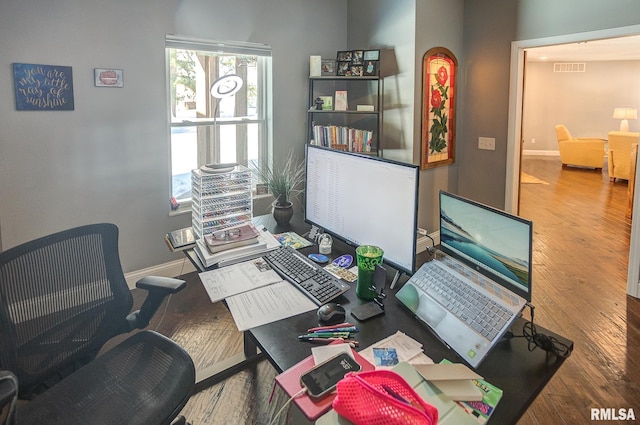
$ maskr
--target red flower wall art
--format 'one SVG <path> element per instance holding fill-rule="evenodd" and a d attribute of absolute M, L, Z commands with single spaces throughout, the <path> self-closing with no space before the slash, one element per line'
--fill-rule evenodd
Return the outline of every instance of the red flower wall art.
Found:
<path fill-rule="evenodd" d="M 431 168 L 436 166 L 452 164 L 455 159 L 455 89 L 457 62 L 455 57 L 447 48 L 437 47 L 426 52 L 423 58 L 423 89 L 422 112 L 422 140 L 421 169 Z"/>

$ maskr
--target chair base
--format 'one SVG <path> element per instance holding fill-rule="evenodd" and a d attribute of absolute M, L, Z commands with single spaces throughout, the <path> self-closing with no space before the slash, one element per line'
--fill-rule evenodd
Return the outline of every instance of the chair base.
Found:
<path fill-rule="evenodd" d="M 602 168 L 594 167 L 576 166 L 568 164 L 562 164 L 562 168 L 564 169 L 573 168 L 587 168 L 592 169 L 596 172 L 602 172 Z"/>

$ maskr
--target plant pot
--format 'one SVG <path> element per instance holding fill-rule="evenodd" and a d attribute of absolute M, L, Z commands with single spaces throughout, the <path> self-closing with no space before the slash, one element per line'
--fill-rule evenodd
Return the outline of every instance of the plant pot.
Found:
<path fill-rule="evenodd" d="M 273 204 L 273 216 L 276 221 L 279 225 L 287 225 L 290 221 L 293 216 L 293 203 L 289 202 L 285 205 L 277 205 L 275 201 Z"/>

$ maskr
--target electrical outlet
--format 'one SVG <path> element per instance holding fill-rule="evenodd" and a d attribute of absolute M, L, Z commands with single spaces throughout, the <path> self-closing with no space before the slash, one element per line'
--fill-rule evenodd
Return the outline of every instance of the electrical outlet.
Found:
<path fill-rule="evenodd" d="M 478 147 L 479 149 L 488 150 L 495 150 L 495 138 L 482 137 L 478 137 Z"/>
<path fill-rule="evenodd" d="M 535 138 L 532 138 L 531 141 L 532 144 L 535 144 L 536 142 Z"/>

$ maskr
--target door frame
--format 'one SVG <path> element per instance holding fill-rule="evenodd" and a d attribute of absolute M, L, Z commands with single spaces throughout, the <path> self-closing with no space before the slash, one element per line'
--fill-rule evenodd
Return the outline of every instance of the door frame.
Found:
<path fill-rule="evenodd" d="M 514 41 L 511 44 L 509 103 L 507 145 L 505 197 L 505 210 L 512 213 L 517 213 L 518 209 L 520 190 L 520 158 L 522 147 L 521 140 L 524 81 L 525 50 L 530 48 L 616 37 L 640 34 L 640 25 L 629 26 L 588 32 L 526 40 Z M 640 299 L 640 220 L 632 220 L 631 231 L 631 241 L 629 254 L 627 284 L 627 294 Z M 638 212 L 640 193 L 640 177 L 638 172 L 636 179 L 634 198 L 634 210 Z"/>

